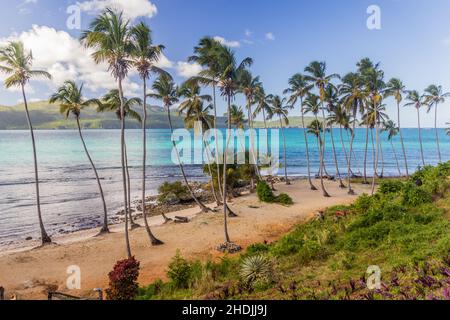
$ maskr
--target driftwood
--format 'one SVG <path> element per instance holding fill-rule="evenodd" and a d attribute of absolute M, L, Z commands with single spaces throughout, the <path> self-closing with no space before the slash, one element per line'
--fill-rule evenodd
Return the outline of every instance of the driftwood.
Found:
<path fill-rule="evenodd" d="M 173 222 L 178 223 L 189 223 L 189 219 L 187 217 L 183 217 L 177 216 L 175 217 L 175 221 Z"/>

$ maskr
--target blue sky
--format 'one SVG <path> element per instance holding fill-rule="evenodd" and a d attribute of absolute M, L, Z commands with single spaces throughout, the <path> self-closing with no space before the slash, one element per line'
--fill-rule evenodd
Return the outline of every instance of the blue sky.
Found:
<path fill-rule="evenodd" d="M 400 77 L 410 89 L 422 90 L 428 85 L 434 83 L 443 85 L 444 89 L 450 91 L 450 2 L 446 0 L 348 0 L 344 1 L 276 0 L 148 0 L 80 0 L 82 29 L 86 28 L 95 13 L 108 3 L 118 2 L 134 21 L 145 20 L 153 30 L 154 43 L 166 45 L 165 58 L 160 64 L 173 74 L 179 83 L 199 68 L 186 63 L 187 57 L 192 54 L 193 47 L 202 36 L 208 35 L 222 38 L 235 49 L 239 58 L 250 56 L 255 60 L 251 70 L 256 75 L 260 75 L 268 93 L 281 94 L 292 74 L 303 71 L 304 67 L 313 60 L 327 61 L 329 72 L 342 74 L 354 70 L 356 62 L 365 56 L 381 63 L 387 78 Z M 105 70 L 89 61 L 88 56 L 76 43 L 80 30 L 69 30 L 66 25 L 67 18 L 66 9 L 77 1 L 41 0 L 13 0 L 0 14 L 0 44 L 12 39 L 22 39 L 34 52 L 37 66 L 47 69 L 55 75 L 53 82 L 31 82 L 28 94 L 32 100 L 45 99 L 64 78 L 73 77 L 86 83 L 86 94 L 90 96 L 100 95 L 114 85 Z M 370 5 L 377 5 L 381 10 L 381 30 L 369 30 L 365 24 L 369 16 L 366 11 Z M 0 105 L 14 105 L 21 99 L 18 92 L 5 90 L 2 85 L 0 92 Z M 439 126 L 450 121 L 450 102 L 440 106 Z M 414 110 L 402 109 L 405 126 L 416 126 Z M 139 94 L 139 81 L 132 75 L 126 86 L 129 95 Z M 423 112 L 423 126 L 433 126 L 433 116 Z M 389 113 L 393 118 L 396 114 L 393 101 L 387 100 Z"/>

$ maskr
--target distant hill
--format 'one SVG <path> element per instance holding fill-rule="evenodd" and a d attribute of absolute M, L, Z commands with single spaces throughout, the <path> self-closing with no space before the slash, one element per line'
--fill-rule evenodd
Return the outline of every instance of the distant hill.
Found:
<path fill-rule="evenodd" d="M 73 118 L 65 119 L 59 112 L 59 106 L 51 104 L 45 101 L 29 103 L 30 114 L 33 124 L 36 129 L 76 129 L 76 122 Z M 97 113 L 94 108 L 87 108 L 82 112 L 81 123 L 83 128 L 92 129 L 120 129 L 120 124 L 114 113 Z M 22 130 L 28 128 L 24 111 L 23 103 L 18 105 L 9 107 L 5 106 L 0 106 L 0 130 Z M 167 118 L 167 114 L 161 107 L 151 106 L 149 110 L 147 123 L 149 128 L 158 129 L 168 128 Z M 175 128 L 184 128 L 183 118 L 177 116 L 177 112 L 172 112 L 172 120 Z M 136 129 L 140 128 L 140 124 L 136 121 L 132 120 L 127 120 L 126 127 L 132 129 Z M 218 122 L 220 126 L 225 126 L 225 117 L 219 117 Z"/>
<path fill-rule="evenodd" d="M 302 127 L 302 123 L 301 118 L 300 116 L 296 117 L 289 117 L 289 128 L 300 128 Z M 279 120 L 275 120 L 271 121 L 267 121 L 267 126 L 270 128 L 277 128 L 281 125 L 279 125 Z M 311 122 L 315 120 L 315 119 L 316 118 L 307 116 L 306 118 L 305 116 L 305 126 L 307 127 Z M 254 124 L 256 128 L 263 128 L 264 126 L 264 122 L 262 121 L 258 121 Z M 319 118 L 320 121 L 323 118 Z"/>

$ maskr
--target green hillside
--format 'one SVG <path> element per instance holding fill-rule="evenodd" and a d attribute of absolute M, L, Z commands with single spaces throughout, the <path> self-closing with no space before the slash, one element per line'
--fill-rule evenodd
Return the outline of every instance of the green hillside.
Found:
<path fill-rule="evenodd" d="M 293 128 L 297 128 L 302 127 L 302 124 L 301 117 L 297 116 L 299 117 L 289 117 L 289 121 L 290 123 L 288 127 Z M 279 120 L 276 120 L 272 121 L 268 121 L 266 125 L 270 128 L 278 128 L 279 126 Z M 305 126 L 308 126 L 315 118 L 313 117 L 305 117 Z M 264 122 L 262 121 L 258 121 L 255 125 L 256 128 L 263 128 L 264 126 Z M 320 121 L 323 118 L 319 118 Z"/>

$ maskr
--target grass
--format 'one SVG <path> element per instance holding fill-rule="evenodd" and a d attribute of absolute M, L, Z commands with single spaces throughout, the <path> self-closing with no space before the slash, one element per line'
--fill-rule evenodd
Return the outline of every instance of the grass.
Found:
<path fill-rule="evenodd" d="M 196 299 L 208 298 L 213 299 L 450 299 L 450 225 L 449 221 L 450 215 L 450 162 L 436 167 L 425 167 L 408 180 L 383 179 L 375 196 L 362 195 L 352 206 L 338 206 L 327 209 L 323 219 L 300 225 L 274 244 L 253 244 L 239 257 L 226 257 L 217 262 L 184 261 L 190 266 L 189 284 L 179 289 L 174 279 L 166 283 L 158 281 L 159 291 L 154 291 L 155 284 L 140 289 L 139 299 L 183 298 Z M 273 263 L 273 280 L 249 284 L 238 277 L 244 265 L 257 273 L 258 265 L 251 266 L 252 260 L 264 264 L 262 259 L 246 259 L 261 256 Z M 378 290 L 369 290 L 366 285 L 368 267 L 375 265 L 381 269 L 383 287 Z"/>

